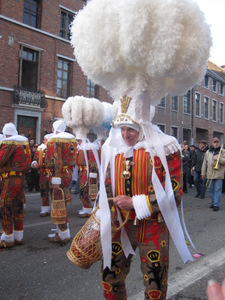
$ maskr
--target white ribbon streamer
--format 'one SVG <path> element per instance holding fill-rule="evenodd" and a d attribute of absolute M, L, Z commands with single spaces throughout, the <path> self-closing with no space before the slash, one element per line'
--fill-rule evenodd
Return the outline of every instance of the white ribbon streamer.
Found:
<path fill-rule="evenodd" d="M 162 141 L 157 134 L 155 134 L 151 127 L 149 127 L 150 131 L 151 138 L 154 140 L 154 144 L 157 145 L 157 154 L 161 161 L 164 167 L 166 174 L 165 191 L 155 171 L 154 164 L 154 156 L 151 152 L 150 147 L 149 149 L 153 164 L 152 181 L 155 192 L 158 205 L 165 221 L 170 233 L 176 247 L 185 264 L 188 260 L 193 261 L 193 258 L 186 244 L 184 234 L 181 225 L 177 208 L 172 187 L 168 166 L 164 149 Z M 144 128 L 144 132 L 146 137 L 150 137 L 147 132 L 148 128 Z"/>
<path fill-rule="evenodd" d="M 186 234 L 189 241 L 192 246 L 196 251 L 198 254 L 199 252 L 194 245 L 190 236 L 187 229 L 184 217 L 183 204 L 183 199 L 182 199 L 181 203 L 181 207 L 182 223 L 185 231 L 185 235 Z"/>

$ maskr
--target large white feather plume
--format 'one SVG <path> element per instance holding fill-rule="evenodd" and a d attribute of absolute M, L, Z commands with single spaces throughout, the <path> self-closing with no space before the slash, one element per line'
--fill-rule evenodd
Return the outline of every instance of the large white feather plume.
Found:
<path fill-rule="evenodd" d="M 77 138 L 85 139 L 87 134 L 91 128 L 101 126 L 103 120 L 104 114 L 104 107 L 102 103 L 98 100 L 94 98 L 86 98 L 82 96 L 77 96 L 73 97 L 69 97 L 62 107 L 62 114 L 64 118 L 66 125 L 72 128 Z"/>
<path fill-rule="evenodd" d="M 88 98 L 81 96 L 76 96 L 74 97 L 69 97 L 62 107 L 62 112 L 65 122 L 68 127 L 72 128 L 77 138 L 85 139 L 88 132 L 91 129 L 98 134 L 103 136 L 106 131 L 110 129 L 112 121 L 114 117 L 113 110 L 113 105 L 107 102 L 101 102 L 97 99 L 93 98 Z"/>
<path fill-rule="evenodd" d="M 108 90 L 115 99 L 123 95 L 130 94 L 137 96 L 143 93 L 149 94 L 149 99 L 152 105 L 158 104 L 162 97 L 169 93 L 177 95 L 183 94 L 194 85 L 201 81 L 206 71 L 208 59 L 210 53 L 211 41 L 210 29 L 203 14 L 196 3 L 190 0 L 91 0 L 78 14 L 73 21 L 71 29 L 72 34 L 71 41 L 77 61 L 83 71 L 92 81 Z"/>

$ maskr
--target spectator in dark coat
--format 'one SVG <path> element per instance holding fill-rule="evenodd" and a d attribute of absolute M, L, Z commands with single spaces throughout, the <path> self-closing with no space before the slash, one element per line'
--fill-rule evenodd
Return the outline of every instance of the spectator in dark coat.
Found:
<path fill-rule="evenodd" d="M 183 144 L 181 145 L 182 153 L 182 161 L 183 177 L 183 192 L 186 193 L 188 192 L 187 187 L 187 182 L 188 168 L 188 164 L 189 156 L 188 152 L 185 148 L 185 145 Z"/>
<path fill-rule="evenodd" d="M 28 191 L 31 192 L 32 192 L 35 187 L 36 192 L 38 192 L 40 188 L 39 183 L 39 174 L 37 169 L 35 169 L 31 168 L 31 169 L 28 173 L 27 183 L 28 187 Z M 34 159 L 34 157 L 37 150 L 38 146 L 37 144 L 33 144 L 33 141 L 35 140 L 30 140 L 30 144 L 31 152 L 32 162 Z"/>
<path fill-rule="evenodd" d="M 202 179 L 201 174 L 201 170 L 205 153 L 209 149 L 207 145 L 207 141 L 205 140 L 200 140 L 199 144 L 199 148 L 196 150 L 196 154 L 194 158 L 192 166 L 192 170 L 194 170 L 194 180 L 197 193 L 196 193 L 195 197 L 198 198 L 203 199 L 205 198 L 206 186 L 206 180 L 208 179 Z"/>
<path fill-rule="evenodd" d="M 189 149 L 189 153 L 188 170 L 188 183 L 191 189 L 194 184 L 194 172 L 192 172 L 192 167 L 195 157 L 196 153 L 196 149 L 194 145 L 190 145 Z"/>

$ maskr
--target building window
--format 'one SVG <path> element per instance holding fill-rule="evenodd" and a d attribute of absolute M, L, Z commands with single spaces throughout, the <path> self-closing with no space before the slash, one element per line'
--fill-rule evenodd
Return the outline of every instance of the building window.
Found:
<path fill-rule="evenodd" d="M 171 96 L 171 110 L 178 111 L 178 96 Z"/>
<path fill-rule="evenodd" d="M 39 88 L 39 68 L 40 52 L 29 48 L 27 48 L 22 45 L 21 44 L 20 53 L 20 61 L 19 82 L 19 87 L 33 91 L 37 91 Z"/>
<path fill-rule="evenodd" d="M 87 78 L 87 97 L 92 98 L 98 98 L 98 90 L 99 90 L 97 85 L 94 84 L 91 80 Z"/>
<path fill-rule="evenodd" d="M 209 98 L 205 96 L 204 99 L 204 117 L 205 119 L 209 119 Z"/>
<path fill-rule="evenodd" d="M 177 127 L 171 126 L 171 135 L 177 138 L 178 140 L 178 128 Z"/>
<path fill-rule="evenodd" d="M 195 116 L 200 117 L 201 115 L 201 111 L 200 107 L 201 109 L 200 102 L 200 95 L 199 93 L 195 93 Z"/>
<path fill-rule="evenodd" d="M 224 86 L 221 82 L 220 84 L 220 94 L 223 95 L 224 93 Z"/>
<path fill-rule="evenodd" d="M 164 98 L 161 98 L 161 100 L 159 104 L 158 103 L 158 107 L 160 107 L 165 108 L 166 106 L 166 97 L 162 97 Z"/>
<path fill-rule="evenodd" d="M 215 79 L 213 79 L 213 81 L 212 88 L 215 93 L 216 91 L 216 89 L 217 83 Z"/>
<path fill-rule="evenodd" d="M 30 26 L 37 28 L 41 28 L 41 7 L 42 1 L 40 0 L 24 0 L 24 8 L 23 23 Z"/>
<path fill-rule="evenodd" d="M 208 75 L 205 75 L 204 80 L 204 85 L 207 89 L 209 86 L 209 79 Z"/>
<path fill-rule="evenodd" d="M 74 16 L 75 15 L 67 11 L 63 10 L 61 10 L 61 14 L 60 27 L 60 37 L 64 38 L 65 39 L 70 40 L 70 36 L 71 34 L 70 30 L 70 26 L 73 20 Z"/>
<path fill-rule="evenodd" d="M 72 68 L 72 64 L 70 61 L 59 58 L 58 60 L 57 79 L 57 97 L 64 98 L 68 98 L 71 94 L 71 86 Z"/>
<path fill-rule="evenodd" d="M 219 114 L 220 123 L 222 123 L 223 125 L 224 121 L 224 103 L 220 103 L 220 111 L 219 112 L 220 116 Z"/>
<path fill-rule="evenodd" d="M 190 92 L 189 90 L 187 94 L 183 96 L 183 112 L 187 114 L 190 114 L 191 110 L 191 105 L 190 96 Z"/>
<path fill-rule="evenodd" d="M 217 120 L 217 102 L 218 101 L 214 100 L 212 102 L 212 119 L 215 123 Z"/>
<path fill-rule="evenodd" d="M 157 125 L 160 129 L 161 131 L 165 133 L 165 125 L 163 124 L 157 124 Z"/>

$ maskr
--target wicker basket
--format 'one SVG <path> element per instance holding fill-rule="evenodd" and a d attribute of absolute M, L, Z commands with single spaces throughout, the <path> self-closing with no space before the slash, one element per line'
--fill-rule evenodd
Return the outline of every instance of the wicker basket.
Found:
<path fill-rule="evenodd" d="M 93 212 L 90 217 L 81 229 L 76 235 L 73 240 L 70 248 L 67 252 L 68 257 L 74 264 L 83 269 L 89 269 L 92 264 L 102 259 L 102 251 L 100 233 L 100 222 L 97 218 L 95 214 L 99 207 L 97 207 Z M 127 220 L 129 213 L 126 219 L 117 229 L 113 224 L 112 235 L 113 235 L 123 227 Z"/>
<path fill-rule="evenodd" d="M 99 188 L 98 190 L 98 180 L 94 178 L 93 180 L 93 178 L 89 178 L 88 181 L 88 189 L 89 195 L 92 201 L 96 200 L 96 199 L 98 192 Z"/>
<path fill-rule="evenodd" d="M 62 189 L 60 189 L 56 190 L 61 192 L 61 198 L 62 199 L 55 199 L 55 193 L 56 191 L 53 189 L 51 204 L 51 217 L 53 224 L 65 224 L 66 222 L 67 215 L 65 201 L 64 197 L 64 193 Z M 60 196 L 60 193 L 57 192 L 58 196 L 57 194 L 58 198 Z"/>

